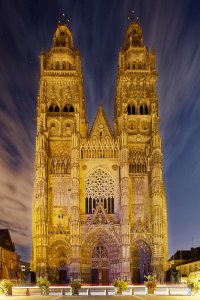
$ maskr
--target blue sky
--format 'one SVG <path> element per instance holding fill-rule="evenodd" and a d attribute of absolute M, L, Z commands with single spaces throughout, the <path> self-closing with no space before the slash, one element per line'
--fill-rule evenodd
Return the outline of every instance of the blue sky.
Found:
<path fill-rule="evenodd" d="M 39 55 L 42 49 L 46 50 L 52 46 L 52 39 L 58 21 L 64 11 L 70 21 L 69 26 L 72 31 L 75 45 L 80 49 L 82 60 L 86 106 L 86 112 L 90 127 L 94 118 L 99 104 L 102 103 L 112 127 L 113 112 L 118 55 L 124 39 L 125 30 L 128 24 L 127 18 L 131 10 L 135 10 L 143 30 L 144 42 L 150 49 L 155 47 L 157 55 L 158 82 L 157 89 L 159 102 L 160 128 L 163 144 L 163 172 L 167 199 L 169 230 L 169 256 L 178 249 L 187 249 L 193 246 L 200 246 L 200 219 L 199 215 L 200 207 L 200 161 L 199 157 L 200 141 L 200 41 L 199 37 L 200 21 L 200 1 L 196 0 L 88 0 L 42 0 L 0 0 L 0 181 L 1 193 L 0 228 L 9 228 L 17 249 L 24 260 L 28 260 L 30 256 L 31 242 L 31 212 L 34 162 L 36 101 L 38 90 L 39 64 Z"/>

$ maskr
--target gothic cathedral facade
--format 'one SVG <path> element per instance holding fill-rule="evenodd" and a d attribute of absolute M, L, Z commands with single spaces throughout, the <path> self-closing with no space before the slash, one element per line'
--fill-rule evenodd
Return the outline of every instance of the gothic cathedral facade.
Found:
<path fill-rule="evenodd" d="M 94 123 L 89 131 L 86 117 L 80 51 L 74 47 L 72 33 L 65 24 L 59 24 L 53 38 L 53 47 L 46 53 L 40 55 L 40 77 L 37 107 L 37 126 L 32 224 L 33 230 L 32 269 L 39 276 L 47 274 L 51 282 L 68 282 L 77 278 L 85 283 L 106 284 L 118 278 L 130 281 L 134 283 L 143 282 L 145 274 L 157 274 L 158 279 L 162 280 L 166 269 L 168 245 L 167 212 L 162 171 L 162 156 L 161 139 L 159 131 L 158 102 L 156 90 L 157 75 L 155 50 L 149 51 L 143 43 L 143 37 L 140 25 L 134 21 L 127 27 L 124 43 L 119 55 L 114 112 L 114 125 L 112 130 L 109 124 L 102 106 L 99 106 Z"/>

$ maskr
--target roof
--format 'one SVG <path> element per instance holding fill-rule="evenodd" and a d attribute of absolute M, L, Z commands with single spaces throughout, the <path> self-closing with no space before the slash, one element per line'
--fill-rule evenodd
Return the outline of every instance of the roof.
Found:
<path fill-rule="evenodd" d="M 192 248 L 189 250 L 180 250 L 176 251 L 176 252 L 173 256 L 172 255 L 168 261 L 177 260 L 186 260 L 195 261 L 199 259 L 200 259 L 200 247 L 195 247 L 197 248 Z"/>
<path fill-rule="evenodd" d="M 11 239 L 10 234 L 8 229 L 0 229 L 0 247 L 1 247 L 10 251 L 15 252 L 15 248 L 14 244 Z"/>

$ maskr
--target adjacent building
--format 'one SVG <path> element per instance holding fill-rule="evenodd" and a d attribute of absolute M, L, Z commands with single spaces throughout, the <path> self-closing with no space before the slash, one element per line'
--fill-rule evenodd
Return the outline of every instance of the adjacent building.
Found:
<path fill-rule="evenodd" d="M 8 229 L 0 229 L 0 279 L 12 279 L 17 280 L 21 278 L 20 261 L 20 256 L 15 252 L 15 248 L 14 244 L 11 239 L 10 234 Z"/>
<path fill-rule="evenodd" d="M 168 280 L 173 281 L 184 281 L 186 277 L 188 277 L 190 273 L 192 273 L 196 272 L 200 273 L 200 247 L 196 247 L 196 248 L 193 247 L 189 250 L 178 250 L 173 256 L 172 255 L 168 261 L 169 268 L 167 273 L 168 275 Z"/>
<path fill-rule="evenodd" d="M 80 51 L 74 47 L 72 34 L 66 24 L 58 24 L 53 40 L 53 47 L 46 53 L 41 53 L 39 89 L 37 103 L 37 128 L 35 158 L 35 174 L 32 217 L 33 233 L 32 269 L 39 277 L 47 274 L 51 282 L 68 282 L 73 279 L 80 279 L 85 282 L 104 284 L 111 283 L 116 277 L 136 283 L 144 281 L 144 275 L 152 272 L 157 274 L 158 279 L 162 280 L 167 266 L 167 255 L 168 241 L 166 201 L 162 173 L 162 149 L 159 129 L 158 100 L 156 89 L 157 75 L 155 50 L 149 51 L 143 42 L 143 35 L 140 25 L 134 21 L 128 26 L 119 56 L 114 107 L 114 124 L 111 128 L 102 105 L 98 108 L 95 120 L 89 130 L 85 112 L 87 101 L 84 96 Z"/>

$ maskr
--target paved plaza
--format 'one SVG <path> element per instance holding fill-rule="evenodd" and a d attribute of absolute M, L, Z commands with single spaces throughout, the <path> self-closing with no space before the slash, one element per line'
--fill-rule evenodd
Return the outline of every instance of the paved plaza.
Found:
<path fill-rule="evenodd" d="M 96 299 L 102 300 L 106 299 L 113 300 L 122 300 L 120 299 L 127 300 L 146 300 L 144 299 L 153 300 L 190 300 L 200 300 L 200 295 L 198 296 L 159 296 L 153 295 L 139 296 L 125 296 L 118 295 L 114 296 L 14 296 L 10 297 L 4 296 L 0 296 L 0 300 L 6 300 L 10 299 L 17 300 L 26 300 L 24 299 L 30 300 L 34 300 L 38 299 L 47 300 L 98 300 Z"/>

